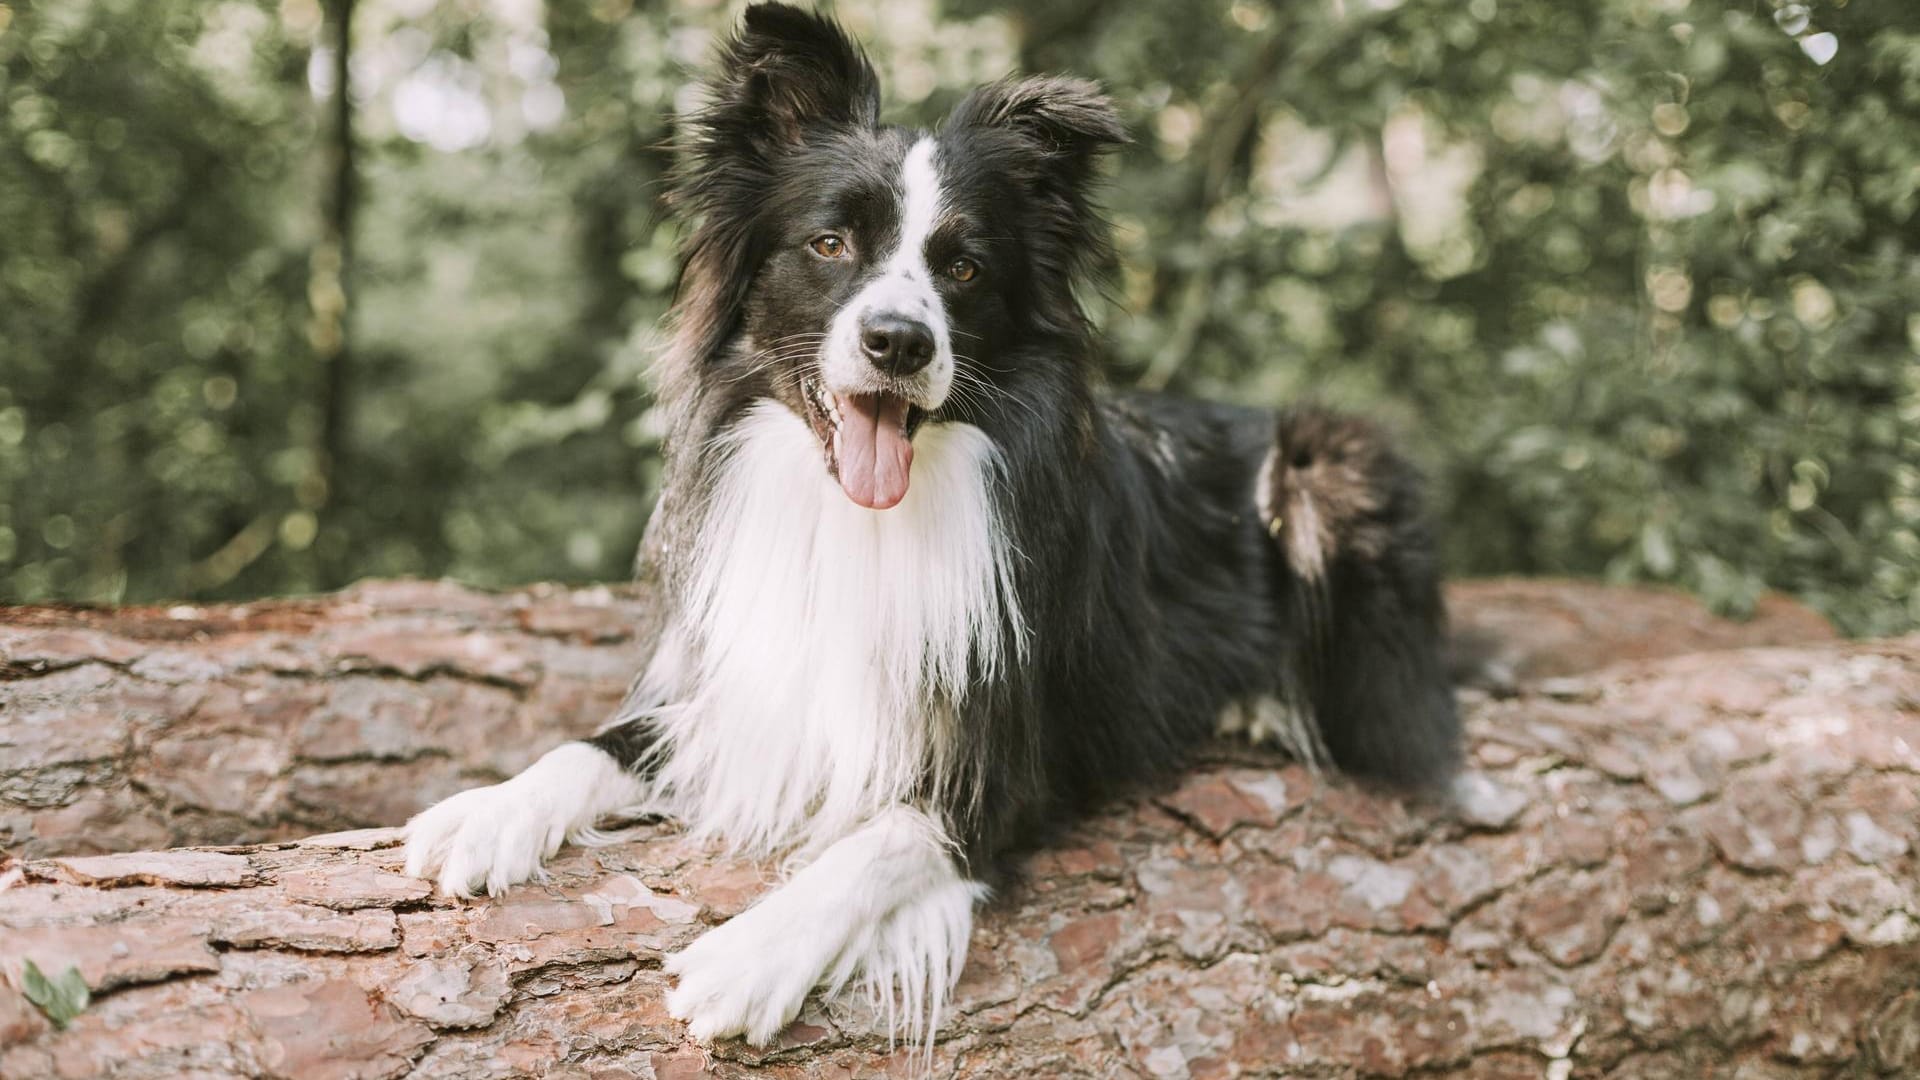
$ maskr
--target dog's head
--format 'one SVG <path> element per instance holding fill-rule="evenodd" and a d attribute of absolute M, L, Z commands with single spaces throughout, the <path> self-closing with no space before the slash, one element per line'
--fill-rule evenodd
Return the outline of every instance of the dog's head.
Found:
<path fill-rule="evenodd" d="M 685 378 L 723 382 L 739 395 L 776 398 L 806 420 L 820 440 L 826 464 L 850 499 L 872 509 L 889 509 L 908 491 L 914 434 L 922 424 L 1019 409 L 1025 366 L 1086 331 L 1074 294 L 1075 279 L 1104 259 L 1107 232 L 1087 196 L 1099 151 L 1125 139 L 1117 115 L 1093 83 L 1063 78 L 1011 79 L 978 88 L 932 133 L 880 125 L 878 79 L 862 51 L 831 20 L 783 4 L 753 6 L 723 50 L 702 111 L 684 120 L 688 142 L 676 195 L 679 209 L 696 222 L 686 249 L 675 356 Z"/>

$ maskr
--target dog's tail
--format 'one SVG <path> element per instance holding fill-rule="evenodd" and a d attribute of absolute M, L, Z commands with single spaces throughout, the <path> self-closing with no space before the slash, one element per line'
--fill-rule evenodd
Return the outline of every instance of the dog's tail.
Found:
<path fill-rule="evenodd" d="M 1446 625 L 1435 538 L 1424 511 L 1423 480 L 1376 429 L 1362 420 L 1318 408 L 1299 408 L 1278 415 L 1274 441 L 1260 471 L 1256 492 L 1260 519 L 1274 545 L 1289 641 L 1288 705 L 1310 723 L 1315 744 L 1342 770 L 1412 789 L 1438 788 L 1451 779 L 1461 763 L 1460 732 L 1452 693 Z"/>

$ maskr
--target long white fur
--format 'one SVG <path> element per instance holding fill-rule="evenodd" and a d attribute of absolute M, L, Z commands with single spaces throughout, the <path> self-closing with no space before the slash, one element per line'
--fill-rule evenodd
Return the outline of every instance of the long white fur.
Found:
<path fill-rule="evenodd" d="M 698 554 L 681 606 L 688 648 L 664 650 L 649 675 L 649 698 L 673 703 L 655 714 L 665 750 L 657 776 L 662 807 L 699 836 L 716 836 L 745 851 L 811 850 L 846 835 L 880 811 L 910 799 L 928 764 L 940 761 L 952 709 L 968 692 L 971 660 L 988 674 L 1004 662 L 1002 620 L 1021 625 L 1011 579 L 1012 551 L 991 495 L 1001 471 L 992 441 L 970 424 L 930 424 L 918 434 L 912 484 L 901 503 L 888 511 L 870 511 L 850 501 L 819 465 L 818 441 L 804 422 L 778 403 L 752 408 L 727 436 L 723 462 L 700 533 L 708 549 Z"/>
<path fill-rule="evenodd" d="M 872 314 L 887 314 L 919 319 L 927 325 L 935 342 L 934 358 L 910 379 L 915 403 L 931 410 L 944 401 L 952 386 L 955 367 L 948 317 L 927 260 L 926 247 L 944 204 L 932 138 L 923 138 L 910 148 L 902 166 L 900 221 L 897 243 L 871 281 L 835 314 L 821 358 L 823 375 L 829 387 L 845 393 L 873 388 L 874 372 L 860 348 L 861 325 Z"/>
<path fill-rule="evenodd" d="M 655 713 L 665 749 L 656 777 L 658 804 L 699 836 L 719 837 L 735 848 L 819 853 L 781 889 L 668 962 L 681 979 L 668 1004 L 699 1039 L 741 1034 L 763 1043 L 792 1018 L 813 986 L 862 985 L 894 1035 L 927 1046 L 962 963 L 980 887 L 960 877 L 939 827 L 907 804 L 930 769 L 945 761 L 953 711 L 967 693 L 971 676 L 1009 662 L 1001 620 L 1022 627 L 1012 587 L 1010 546 L 991 497 L 1001 466 L 991 440 L 971 425 L 930 425 L 917 438 L 914 482 L 902 503 L 882 513 L 856 506 L 817 465 L 817 440 L 805 424 L 782 406 L 756 406 L 730 432 L 701 534 L 708 544 L 689 575 L 681 609 L 686 618 L 657 657 L 644 696 L 677 703 Z"/>
<path fill-rule="evenodd" d="M 764 1043 L 794 1018 L 812 987 L 822 984 L 832 993 L 855 981 L 864 987 L 890 1028 L 915 1045 L 928 1045 L 966 956 L 974 903 L 985 896 L 984 888 L 959 876 L 940 828 L 921 812 L 897 805 L 833 845 L 778 890 L 666 961 L 665 968 L 679 980 L 666 999 L 670 1013 L 688 1021 L 690 1034 L 701 1041 L 741 1034 L 756 1043 Z"/>
<path fill-rule="evenodd" d="M 477 884 L 491 893 L 540 874 L 539 863 L 567 839 L 591 839 L 595 818 L 640 807 L 677 816 L 692 833 L 747 852 L 790 851 L 802 867 L 784 887 L 667 961 L 679 980 L 668 1006 L 702 1040 L 741 1034 L 763 1044 L 793 1018 L 814 986 L 862 985 L 896 1035 L 927 1046 L 965 957 L 973 906 L 985 889 L 959 875 L 947 836 L 910 802 L 952 757 L 953 718 L 974 677 L 989 676 L 1025 649 L 1026 633 L 1012 585 L 1013 550 L 993 500 L 1003 467 L 991 439 L 970 424 L 927 424 L 916 436 L 912 484 L 897 507 L 876 512 L 853 504 L 821 465 L 819 442 L 805 422 L 777 402 L 754 406 L 722 438 L 712 492 L 678 611 L 634 697 L 662 704 L 642 715 L 658 727 L 660 753 L 645 787 L 595 747 L 567 743 L 511 781 L 453 796 L 408 823 L 408 873 L 437 876 L 442 891 L 468 896 Z M 903 168 L 900 241 L 880 273 L 836 319 L 821 364 L 836 390 L 859 389 L 871 371 L 858 353 L 858 314 L 883 311 L 923 318 L 934 332 L 937 357 L 918 377 L 916 397 L 927 408 L 944 400 L 954 374 L 948 324 L 924 254 L 942 202 L 931 140 L 914 145 Z"/>

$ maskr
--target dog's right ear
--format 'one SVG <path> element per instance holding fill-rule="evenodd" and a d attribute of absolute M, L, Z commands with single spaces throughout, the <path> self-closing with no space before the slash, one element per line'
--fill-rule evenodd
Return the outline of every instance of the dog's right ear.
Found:
<path fill-rule="evenodd" d="M 741 28 L 722 47 L 716 74 L 709 86 L 711 101 L 697 121 L 706 128 L 706 148 L 749 147 L 768 157 L 804 144 L 812 130 L 829 125 L 876 125 L 880 106 L 878 80 L 865 54 L 831 18 L 776 2 L 748 7 Z"/>
<path fill-rule="evenodd" d="M 877 125 L 879 108 L 878 80 L 863 51 L 830 19 L 786 4 L 766 3 L 747 8 L 741 28 L 724 42 L 706 88 L 707 102 L 679 123 L 683 140 L 669 204 L 695 226 L 682 242 L 682 273 L 677 295 L 675 345 L 660 362 L 662 384 L 682 383 L 727 340 L 739 323 L 755 273 L 769 242 L 761 223 L 779 160 L 831 128 Z"/>

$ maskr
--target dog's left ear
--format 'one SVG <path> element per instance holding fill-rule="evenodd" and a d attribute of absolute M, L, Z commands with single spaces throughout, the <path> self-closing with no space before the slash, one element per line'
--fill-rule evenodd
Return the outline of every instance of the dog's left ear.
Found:
<path fill-rule="evenodd" d="M 1007 78 L 975 89 L 956 107 L 949 121 L 951 125 L 989 127 L 1012 131 L 1038 148 L 1050 165 L 1062 172 L 1075 188 L 1090 177 L 1093 163 L 1102 151 L 1130 141 L 1111 100 L 1091 81 L 1066 77 Z"/>
<path fill-rule="evenodd" d="M 713 101 L 704 119 L 709 126 L 725 126 L 742 141 L 771 152 L 802 145 L 811 129 L 824 124 L 873 126 L 878 121 L 879 87 L 875 72 L 861 48 L 830 18 L 785 4 L 767 3 L 747 8 L 740 30 L 724 45 L 711 89 Z"/>

